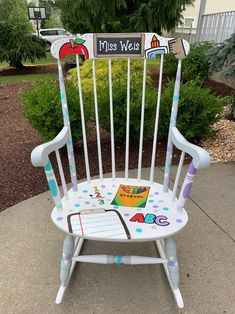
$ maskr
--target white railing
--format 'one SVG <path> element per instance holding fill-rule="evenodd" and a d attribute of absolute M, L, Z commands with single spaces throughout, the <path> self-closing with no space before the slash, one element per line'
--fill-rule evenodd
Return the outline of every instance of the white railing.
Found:
<path fill-rule="evenodd" d="M 197 35 L 197 41 L 201 42 L 204 41 L 212 41 L 216 43 L 218 43 L 222 42 L 228 38 L 234 33 L 235 33 L 235 11 L 229 11 L 227 12 L 223 12 L 203 15 L 197 30 L 198 34 Z"/>

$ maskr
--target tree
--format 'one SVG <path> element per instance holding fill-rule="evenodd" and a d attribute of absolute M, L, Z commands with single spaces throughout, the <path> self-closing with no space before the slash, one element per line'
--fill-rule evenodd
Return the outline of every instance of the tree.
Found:
<path fill-rule="evenodd" d="M 216 45 L 208 51 L 209 58 L 210 62 L 210 72 L 220 72 L 220 70 L 222 75 L 228 75 L 234 78 L 235 78 L 235 33 L 231 35 L 231 37 L 223 42 Z"/>
<path fill-rule="evenodd" d="M 181 17 L 181 12 L 185 9 L 185 5 L 192 4 L 194 0 L 98 0 L 56 0 L 55 4 L 61 9 L 61 20 L 66 29 L 73 33 L 100 32 L 154 32 L 161 33 L 162 29 L 170 30 L 174 28 L 174 26 L 180 22 Z"/>
<path fill-rule="evenodd" d="M 36 58 L 41 59 L 46 57 L 45 41 L 32 34 L 33 28 L 31 24 L 28 19 L 27 14 L 26 4 L 24 1 L 14 0 L 0 0 L 0 10 L 1 14 L 0 19 L 0 62 L 4 61 L 8 62 L 12 66 L 18 68 L 23 66 L 22 62 L 28 59 L 33 63 Z M 7 4 L 9 8 L 4 7 L 5 4 Z"/>

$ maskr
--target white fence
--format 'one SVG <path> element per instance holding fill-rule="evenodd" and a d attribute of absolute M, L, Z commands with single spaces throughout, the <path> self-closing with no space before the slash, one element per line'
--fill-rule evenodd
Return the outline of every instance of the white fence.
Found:
<path fill-rule="evenodd" d="M 235 33 L 235 11 L 227 11 L 229 12 L 224 12 L 211 14 L 207 14 L 203 15 L 197 30 L 198 33 L 196 37 L 196 41 L 200 42 L 203 41 L 212 41 L 216 43 L 218 43 L 223 42 L 223 41 L 231 36 L 231 34 Z"/>

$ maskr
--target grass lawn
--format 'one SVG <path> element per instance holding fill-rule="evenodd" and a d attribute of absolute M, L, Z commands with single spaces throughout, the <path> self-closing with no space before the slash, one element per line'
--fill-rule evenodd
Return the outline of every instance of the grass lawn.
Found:
<path fill-rule="evenodd" d="M 17 82 L 30 81 L 43 80 L 46 78 L 55 78 L 55 79 L 59 76 L 55 73 L 48 73 L 44 74 L 34 74 L 18 75 L 4 76 L 0 76 L 0 85 L 1 83 L 12 82 Z"/>
<path fill-rule="evenodd" d="M 57 62 L 57 60 L 53 58 L 50 52 L 46 52 L 46 59 L 36 60 L 35 59 L 35 63 L 33 63 L 28 60 L 22 63 L 26 66 L 27 65 L 37 65 L 52 64 L 56 64 Z M 68 60 L 75 59 L 75 56 L 71 55 L 69 55 L 69 56 L 63 59 L 63 63 L 64 62 Z M 10 65 L 8 63 L 4 62 L 2 63 L 0 63 L 0 69 L 2 68 L 6 68 Z"/>

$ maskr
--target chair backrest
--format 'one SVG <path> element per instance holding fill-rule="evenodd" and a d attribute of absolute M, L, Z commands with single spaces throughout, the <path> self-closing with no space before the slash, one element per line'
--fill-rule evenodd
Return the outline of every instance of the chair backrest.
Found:
<path fill-rule="evenodd" d="M 103 169 L 101 147 L 98 104 L 96 80 L 96 59 L 108 59 L 107 65 L 108 69 L 110 117 L 111 149 L 112 171 L 112 176 L 114 179 L 116 175 L 115 162 L 115 153 L 113 107 L 114 106 L 112 94 L 112 58 L 123 58 L 127 59 L 127 69 L 126 80 L 127 84 L 126 99 L 127 112 L 126 117 L 126 139 L 125 162 L 125 178 L 128 178 L 129 162 L 129 143 L 130 121 L 131 114 L 130 109 L 130 90 L 131 82 L 130 78 L 132 58 L 144 58 L 143 65 L 142 98 L 139 143 L 138 165 L 137 178 L 141 180 L 143 141 L 146 86 L 146 65 L 147 59 L 160 55 L 160 65 L 158 91 L 156 103 L 155 124 L 153 138 L 153 144 L 151 160 L 150 181 L 153 182 L 156 155 L 157 137 L 163 73 L 163 64 L 164 54 L 173 54 L 178 59 L 178 63 L 171 112 L 170 126 L 175 126 L 177 115 L 180 85 L 181 67 L 181 60 L 189 53 L 189 45 L 187 41 L 181 39 L 171 38 L 164 38 L 154 33 L 106 34 L 85 34 L 73 39 L 60 39 L 54 42 L 51 47 L 52 56 L 57 59 L 58 65 L 59 81 L 63 114 L 64 125 L 70 128 L 68 108 L 65 87 L 62 69 L 60 60 L 70 54 L 76 54 L 78 90 L 80 101 L 81 118 L 85 161 L 87 180 L 90 181 L 90 171 L 86 132 L 86 124 L 84 115 L 83 98 L 83 89 L 86 88 L 82 83 L 80 74 L 79 55 L 83 55 L 85 59 L 92 59 L 92 65 L 93 84 L 94 94 L 94 102 L 96 126 L 98 154 L 99 174 L 100 178 L 103 179 Z M 71 132 L 69 128 L 69 138 L 67 146 L 72 184 L 74 192 L 77 188 L 76 169 L 74 159 Z M 169 171 L 171 166 L 173 145 L 169 136 L 168 138 L 166 162 L 164 181 L 164 190 L 168 191 Z"/>

